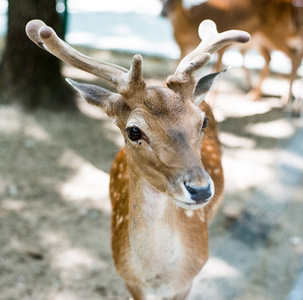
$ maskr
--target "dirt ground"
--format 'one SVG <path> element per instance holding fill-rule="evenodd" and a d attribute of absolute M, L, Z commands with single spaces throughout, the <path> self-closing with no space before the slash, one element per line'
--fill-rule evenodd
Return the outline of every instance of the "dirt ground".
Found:
<path fill-rule="evenodd" d="M 122 138 L 114 125 L 102 112 L 89 107 L 83 102 L 79 102 L 80 113 L 56 113 L 40 110 L 28 114 L 13 106 L 0 106 L 0 300 L 7 300 L 65 300 L 100 299 L 113 300 L 128 299 L 129 295 L 122 281 L 116 273 L 112 262 L 110 246 L 110 204 L 108 195 L 109 171 L 113 158 L 123 146 Z M 245 96 L 246 85 L 242 69 L 230 71 L 220 82 L 216 93 L 209 97 L 220 125 L 226 186 L 223 206 L 210 226 L 210 259 L 195 281 L 189 299 L 215 299 L 268 300 L 285 299 L 295 284 L 303 267 L 303 139 L 302 120 L 294 118 L 282 108 L 279 98 L 273 96 L 287 83 L 284 77 L 273 74 L 264 86 L 266 97 L 257 102 L 252 102 Z M 152 85 L 172 71 L 173 63 L 146 59 L 145 69 Z M 79 80 L 95 82 L 94 78 L 65 66 L 64 74 Z"/>

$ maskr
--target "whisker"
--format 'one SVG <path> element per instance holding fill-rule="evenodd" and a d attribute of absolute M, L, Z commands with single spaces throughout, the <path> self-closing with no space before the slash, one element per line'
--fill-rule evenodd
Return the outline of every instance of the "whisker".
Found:
<path fill-rule="evenodd" d="M 217 108 L 223 106 L 221 104 L 217 104 L 212 106 L 208 105 L 208 109 L 204 112 L 207 114 L 207 112 L 212 111 Z"/>

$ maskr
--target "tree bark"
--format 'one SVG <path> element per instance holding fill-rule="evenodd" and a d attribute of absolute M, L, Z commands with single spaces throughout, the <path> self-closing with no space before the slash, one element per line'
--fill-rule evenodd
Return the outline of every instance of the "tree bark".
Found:
<path fill-rule="evenodd" d="M 8 23 L 8 30 L 6 39 L 6 43 L 0 68 L 0 103 L 17 103 L 27 109 L 45 108 L 54 110 L 67 109 L 71 109 L 76 107 L 74 100 L 75 98 L 74 93 L 65 81 L 60 72 L 60 61 L 47 52 L 40 49 L 29 40 L 25 32 L 25 27 L 28 21 L 32 19 L 41 19 L 48 25 L 54 28 L 59 35 L 62 31 L 61 21 L 56 9 L 56 0 L 9 0 Z"/>

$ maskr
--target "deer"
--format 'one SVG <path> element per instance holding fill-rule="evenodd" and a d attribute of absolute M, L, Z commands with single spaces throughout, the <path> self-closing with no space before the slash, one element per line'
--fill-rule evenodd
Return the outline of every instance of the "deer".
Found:
<path fill-rule="evenodd" d="M 125 146 L 115 157 L 110 172 L 110 195 L 112 207 L 111 222 L 111 241 L 112 255 L 117 272 L 123 279 L 134 300 L 144 300 L 150 295 L 169 299 L 180 300 L 185 299 L 189 292 L 194 278 L 200 271 L 208 259 L 208 225 L 218 210 L 223 198 L 224 181 L 221 160 L 221 149 L 218 133 L 218 126 L 211 109 L 203 100 L 204 96 L 215 82 L 225 71 L 204 76 L 197 80 L 194 73 L 206 65 L 215 51 L 233 42 L 246 43 L 250 37 L 248 33 L 236 30 L 218 33 L 215 23 L 209 20 L 202 22 L 199 30 L 203 40 L 198 47 L 181 61 L 174 74 L 169 76 L 166 81 L 166 86 L 147 86 L 142 74 L 143 58 L 138 54 L 134 55 L 129 70 L 123 67 L 89 57 L 79 52 L 58 37 L 53 29 L 40 20 L 32 20 L 26 26 L 26 33 L 35 44 L 72 66 L 97 76 L 113 84 L 118 92 L 113 92 L 92 84 L 79 83 L 67 78 L 67 81 L 88 103 L 101 109 L 111 118 L 120 130 L 125 140 Z"/>
<path fill-rule="evenodd" d="M 249 98 L 253 100 L 258 100 L 262 94 L 261 89 L 263 81 L 268 75 L 270 70 L 269 66 L 271 59 L 271 51 L 276 50 L 284 52 L 291 60 L 292 66 L 292 70 L 289 76 L 289 87 L 288 92 L 282 101 L 286 104 L 292 99 L 292 85 L 297 75 L 297 71 L 302 60 L 303 52 L 303 32 L 302 15 L 303 5 L 302 0 L 223 0 L 210 0 L 191 7 L 188 9 L 184 7 L 182 0 L 162 0 L 163 4 L 161 15 L 170 18 L 172 25 L 175 39 L 180 49 L 181 59 L 194 49 L 199 43 L 199 37 L 197 33 L 197 29 L 201 21 L 209 18 L 215 21 L 218 27 L 219 31 L 225 31 L 233 28 L 237 28 L 249 32 L 252 38 L 250 43 L 241 47 L 240 50 L 243 55 L 251 48 L 257 48 L 264 59 L 265 64 L 261 71 L 259 79 L 256 85 L 249 94 Z M 226 47 L 219 50 L 215 71 L 217 71 L 221 68 L 223 55 Z M 248 70 L 246 70 L 247 81 L 250 81 Z M 290 40 L 296 40 L 296 45 L 291 44 Z"/>

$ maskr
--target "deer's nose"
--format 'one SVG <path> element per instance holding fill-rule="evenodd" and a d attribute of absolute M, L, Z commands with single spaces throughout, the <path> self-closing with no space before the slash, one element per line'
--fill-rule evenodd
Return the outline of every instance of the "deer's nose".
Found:
<path fill-rule="evenodd" d="M 201 203 L 205 202 L 210 199 L 213 195 L 212 187 L 211 184 L 206 185 L 208 186 L 202 187 L 192 187 L 185 183 L 184 184 L 191 197 L 191 199 L 199 203 L 199 202 Z"/>

